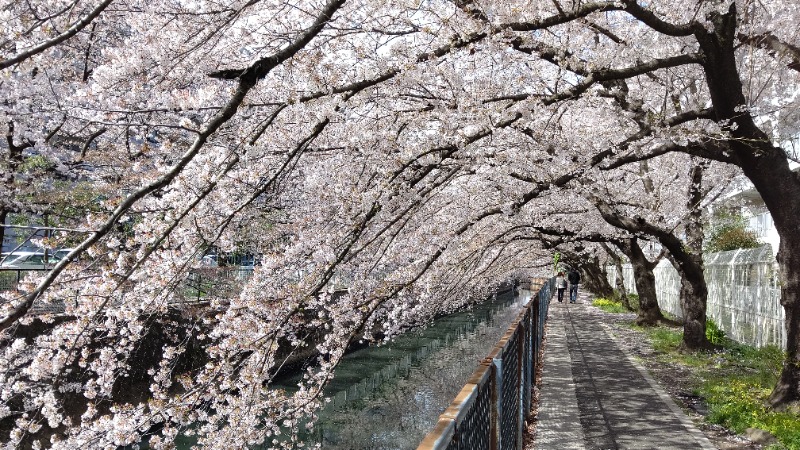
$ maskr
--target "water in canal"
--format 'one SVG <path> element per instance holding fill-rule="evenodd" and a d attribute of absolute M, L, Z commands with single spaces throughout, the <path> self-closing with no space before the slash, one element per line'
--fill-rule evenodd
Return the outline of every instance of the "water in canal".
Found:
<path fill-rule="evenodd" d="M 522 290 L 516 298 L 510 291 L 497 296 L 495 300 L 479 304 L 468 310 L 438 319 L 429 327 L 399 336 L 392 342 L 359 350 L 347 355 L 336 369 L 334 378 L 325 393 L 332 400 L 320 414 L 320 418 L 313 431 L 305 440 L 309 443 L 320 443 L 323 449 L 340 450 L 392 450 L 415 449 L 475 370 L 479 362 L 488 354 L 529 299 L 529 291 Z M 293 380 L 282 380 L 287 386 L 292 384 Z"/>

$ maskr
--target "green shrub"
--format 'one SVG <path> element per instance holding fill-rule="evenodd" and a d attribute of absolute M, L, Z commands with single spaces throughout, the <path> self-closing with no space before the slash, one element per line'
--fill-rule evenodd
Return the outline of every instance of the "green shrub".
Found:
<path fill-rule="evenodd" d="M 722 345 L 726 337 L 725 332 L 719 328 L 719 327 L 712 319 L 706 319 L 706 327 L 705 331 L 706 337 L 712 344 L 718 345 Z"/>
<path fill-rule="evenodd" d="M 704 251 L 710 253 L 733 250 L 742 248 L 746 249 L 759 247 L 763 245 L 756 233 L 748 228 L 746 219 L 738 212 L 734 210 L 720 210 L 715 213 L 709 231 L 709 236 L 705 246 Z"/>
<path fill-rule="evenodd" d="M 598 298 L 593 301 L 592 305 L 597 307 L 604 311 L 612 313 L 622 313 L 627 312 L 622 303 L 614 300 L 603 298 Z"/>
<path fill-rule="evenodd" d="M 796 450 L 800 448 L 800 417 L 794 414 L 769 410 L 765 405 L 772 388 L 763 385 L 762 380 L 745 376 L 734 376 L 723 378 L 717 378 L 707 381 L 700 390 L 700 394 L 706 397 L 709 408 L 708 421 L 717 423 L 729 428 L 738 433 L 742 433 L 748 428 L 758 428 L 767 431 L 775 436 L 785 448 Z"/>
<path fill-rule="evenodd" d="M 638 294 L 628 294 L 628 299 L 630 304 L 633 309 L 638 311 L 639 307 L 639 298 Z"/>

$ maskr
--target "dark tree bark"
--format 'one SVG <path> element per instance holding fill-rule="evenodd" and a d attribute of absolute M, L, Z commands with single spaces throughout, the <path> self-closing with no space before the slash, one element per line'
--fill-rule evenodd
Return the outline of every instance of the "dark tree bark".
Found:
<path fill-rule="evenodd" d="M 15 178 L 18 171 L 23 162 L 23 151 L 27 148 L 31 147 L 33 144 L 29 142 L 24 142 L 18 145 L 14 143 L 14 122 L 9 120 L 6 138 L 6 142 L 8 150 L 6 163 L 8 167 L 8 174 L 4 181 L 8 192 L 13 192 Z M 4 204 L 0 200 L 0 248 L 5 238 L 5 222 L 9 213 L 14 211 L 9 210 L 8 204 Z"/>
<path fill-rule="evenodd" d="M 733 138 L 728 142 L 735 162 L 751 181 L 763 199 L 771 215 L 781 240 L 777 256 L 781 286 L 781 302 L 785 311 L 787 336 L 786 357 L 779 380 L 770 397 L 771 406 L 781 406 L 800 401 L 800 231 L 800 177 L 790 169 L 785 151 L 779 147 L 773 146 L 769 138 L 757 125 L 748 111 L 742 111 L 740 107 L 747 104 L 735 57 L 737 22 L 737 13 L 735 3 L 731 3 L 728 13 L 712 16 L 713 31 L 697 26 L 694 33 L 705 56 L 703 66 L 717 119 L 721 122 L 728 121 L 731 125 L 725 128 Z"/>
<path fill-rule="evenodd" d="M 613 297 L 614 291 L 607 278 L 607 274 L 600 262 L 598 256 L 580 261 L 569 260 L 572 264 L 582 272 L 582 282 L 589 291 L 600 297 L 609 298 Z"/>
<path fill-rule="evenodd" d="M 606 222 L 617 227 L 633 233 L 650 235 L 657 239 L 670 253 L 677 265 L 676 267 L 682 279 L 682 290 L 689 300 L 687 304 L 690 309 L 684 311 L 685 320 L 684 327 L 683 346 L 690 350 L 696 350 L 713 348 L 712 344 L 708 341 L 705 335 L 705 307 L 707 292 L 703 271 L 702 260 L 702 254 L 698 255 L 693 254 L 680 238 L 675 236 L 671 230 L 664 230 L 647 222 L 642 217 L 630 217 L 619 213 L 601 199 L 593 196 L 593 201 Z M 639 292 L 640 301 L 643 292 Z"/>
<path fill-rule="evenodd" d="M 632 238 L 618 244 L 619 248 L 627 255 L 631 262 L 634 273 L 634 280 L 639 298 L 639 307 L 637 320 L 637 324 L 647 326 L 654 326 L 661 322 L 667 322 L 659 306 L 656 293 L 655 277 L 653 271 L 657 263 L 652 262 L 647 259 L 636 238 Z"/>
<path fill-rule="evenodd" d="M 685 251 L 673 256 L 678 263 L 678 271 L 681 277 L 681 304 L 684 317 L 684 328 L 683 345 L 689 349 L 701 349 L 714 347 L 706 337 L 707 287 L 704 274 L 703 253 L 702 249 L 703 231 L 700 205 L 703 196 L 701 190 L 702 186 L 703 166 L 695 163 L 690 170 L 690 183 L 687 207 L 690 212 L 685 228 Z"/>
<path fill-rule="evenodd" d="M 629 297 L 625 286 L 622 263 L 621 257 L 615 252 L 605 243 L 601 243 L 601 245 L 614 263 L 616 272 L 615 283 L 615 288 L 619 295 L 622 304 L 628 311 L 635 311 L 635 309 L 631 306 Z"/>

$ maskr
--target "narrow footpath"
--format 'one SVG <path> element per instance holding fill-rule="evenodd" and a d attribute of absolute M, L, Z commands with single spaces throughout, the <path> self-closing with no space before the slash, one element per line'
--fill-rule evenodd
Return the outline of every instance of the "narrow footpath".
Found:
<path fill-rule="evenodd" d="M 550 305 L 538 415 L 533 448 L 542 450 L 581 449 L 596 450 L 619 449 L 716 449 L 665 392 L 631 356 L 624 352 L 604 326 L 590 319 L 587 309 L 591 298 L 589 294 L 581 294 L 576 304 L 558 303 L 554 298 Z"/>

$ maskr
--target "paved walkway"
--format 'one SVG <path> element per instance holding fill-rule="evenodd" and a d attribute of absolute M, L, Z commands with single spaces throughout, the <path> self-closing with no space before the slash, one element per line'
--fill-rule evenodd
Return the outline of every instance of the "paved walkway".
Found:
<path fill-rule="evenodd" d="M 624 352 L 603 325 L 591 320 L 586 311 L 591 296 L 583 293 L 576 304 L 559 303 L 553 298 L 549 314 L 537 428 L 535 438 L 535 448 L 543 450 L 578 449 L 716 449 L 671 399 L 633 358 Z"/>

